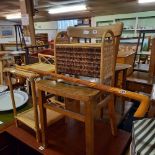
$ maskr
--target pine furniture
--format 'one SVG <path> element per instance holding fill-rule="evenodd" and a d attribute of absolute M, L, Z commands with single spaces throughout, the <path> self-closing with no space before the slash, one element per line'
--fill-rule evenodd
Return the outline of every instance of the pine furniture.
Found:
<path fill-rule="evenodd" d="M 65 41 L 61 43 L 57 44 L 57 38 L 56 36 L 55 43 L 55 57 L 56 73 L 73 75 L 77 77 L 81 76 L 88 77 L 99 78 L 99 83 L 105 84 L 113 86 L 114 82 L 116 59 L 118 51 L 119 40 L 122 30 L 122 24 L 118 22 L 118 24 L 107 27 L 96 27 L 80 28 L 68 27 L 67 34 L 60 32 L 57 36 L 61 36 L 60 38 L 61 40 L 63 35 Z M 50 109 L 61 113 L 72 118 L 76 119 L 85 123 L 86 151 L 87 155 L 94 155 L 94 119 L 95 115 L 99 115 L 100 111 L 107 102 L 108 106 L 112 132 L 113 135 L 116 135 L 115 112 L 113 102 L 114 98 L 112 94 L 103 95 L 102 96 L 103 92 L 85 87 L 76 85 L 68 84 L 63 82 L 53 83 L 53 81 L 46 80 L 42 80 L 37 83 L 38 93 L 41 117 L 42 138 L 44 147 L 48 146 L 47 145 L 47 141 L 48 137 L 47 133 L 46 116 L 46 109 Z M 54 98 L 46 103 L 44 101 L 45 91 L 56 96 L 60 96 L 64 98 L 64 102 L 61 102 L 55 98 Z M 101 38 L 101 43 L 79 43 L 81 38 Z M 84 114 L 80 110 L 80 102 L 84 102 Z"/>
<path fill-rule="evenodd" d="M 35 131 L 36 135 L 36 138 L 37 142 L 40 142 L 40 115 L 38 111 L 37 99 L 36 92 L 35 81 L 39 76 L 40 78 L 39 74 L 33 72 L 29 72 L 25 70 L 12 68 L 6 68 L 5 71 L 8 75 L 8 79 L 10 91 L 11 98 L 13 107 L 13 111 L 15 119 L 16 125 L 18 128 L 19 124 L 18 122 L 22 122 L 23 123 Z M 14 97 L 13 88 L 11 77 L 11 75 L 16 75 L 20 77 L 26 78 L 30 83 L 31 88 L 32 100 L 32 108 L 29 109 L 20 113 L 17 112 L 16 105 Z M 48 109 L 47 113 L 48 125 L 50 125 L 54 123 L 58 120 L 62 118 L 63 116 L 63 115 L 53 111 L 49 111 Z"/>

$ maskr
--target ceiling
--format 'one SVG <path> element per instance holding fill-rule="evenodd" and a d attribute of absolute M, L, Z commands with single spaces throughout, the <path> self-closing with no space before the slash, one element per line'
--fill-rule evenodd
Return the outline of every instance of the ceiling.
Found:
<path fill-rule="evenodd" d="M 155 10 L 155 3 L 142 4 L 138 4 L 136 0 L 34 0 L 35 2 L 35 10 L 36 8 L 35 19 L 37 21 L 45 21 L 63 19 L 75 18 L 88 17 L 104 15 L 108 15 L 122 13 L 141 12 L 146 11 L 150 11 Z M 51 8 L 65 5 L 82 4 L 82 3 L 86 3 L 87 7 L 87 11 L 82 11 L 78 12 L 53 15 L 48 14 L 48 9 Z M 4 1 L 0 1 L 0 19 L 5 19 L 5 15 L 7 14 L 14 13 L 18 13 L 16 12 L 20 11 L 19 0 L 6 0 Z"/>

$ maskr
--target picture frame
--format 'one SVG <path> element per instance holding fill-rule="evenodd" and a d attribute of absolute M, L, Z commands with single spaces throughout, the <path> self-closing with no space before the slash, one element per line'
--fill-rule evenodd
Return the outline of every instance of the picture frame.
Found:
<path fill-rule="evenodd" d="M 14 27 L 12 26 L 0 26 L 0 34 L 1 38 L 10 38 L 14 37 Z"/>

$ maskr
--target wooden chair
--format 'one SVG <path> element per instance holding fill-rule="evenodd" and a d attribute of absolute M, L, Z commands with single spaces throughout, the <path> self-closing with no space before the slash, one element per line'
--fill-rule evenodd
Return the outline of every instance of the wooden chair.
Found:
<path fill-rule="evenodd" d="M 150 50 L 151 36 L 147 36 L 149 37 L 145 37 L 144 40 L 143 45 L 141 45 L 141 47 L 140 51 L 149 51 Z M 139 63 L 146 64 L 148 61 L 149 63 L 149 56 L 147 55 L 139 55 L 138 65 Z"/>
<path fill-rule="evenodd" d="M 44 54 L 40 54 L 39 52 L 38 57 L 40 63 L 54 64 L 55 63 L 54 58 L 54 56 Z"/>
<path fill-rule="evenodd" d="M 4 56 L 6 55 L 2 56 L 0 54 L 0 85 L 2 85 L 6 82 L 5 79 L 5 74 L 3 73 L 5 68 L 8 67 L 10 67 L 14 65 L 15 63 L 14 58 L 11 56 Z"/>
<path fill-rule="evenodd" d="M 25 47 L 26 55 L 26 64 L 31 64 L 37 62 L 38 62 L 38 54 L 41 53 L 42 54 L 53 55 L 54 51 L 53 53 L 53 50 L 48 48 L 48 45 L 37 45 L 35 46 L 27 46 Z"/>
<path fill-rule="evenodd" d="M 121 22 L 113 25 L 102 27 L 86 27 L 82 28 L 74 27 L 69 27 L 67 30 L 67 35 L 65 34 L 66 38 L 65 43 L 61 43 L 57 44 L 57 38 L 56 36 L 55 42 L 55 57 L 56 73 L 73 75 L 79 77 L 81 76 L 91 78 L 99 78 L 99 83 L 114 86 L 114 80 L 116 60 L 118 49 L 119 41 L 123 26 Z M 55 111 L 59 112 L 72 118 L 76 119 L 85 123 L 86 141 L 86 155 L 93 155 L 93 150 L 94 146 L 93 141 L 94 132 L 93 130 L 94 111 L 99 111 L 96 109 L 101 109 L 108 102 L 108 106 L 112 132 L 113 135 L 116 135 L 116 131 L 115 112 L 113 103 L 114 99 L 113 95 L 93 89 L 88 88 L 82 86 L 72 85 L 72 83 L 67 84 L 64 82 L 60 82 L 54 83 L 47 80 L 42 80 L 37 83 L 39 97 L 39 101 L 42 125 L 42 134 L 43 146 L 46 146 L 47 142 L 46 121 L 46 109 L 51 109 Z M 46 92 L 56 95 L 64 97 L 64 102 L 61 102 L 55 98 L 52 98 L 52 100 L 48 101 L 50 104 L 43 102 L 43 93 Z M 101 43 L 78 43 L 80 38 L 91 38 L 89 39 L 97 38 L 101 38 Z M 84 114 L 81 114 L 79 101 L 84 102 Z M 59 32 L 57 36 L 61 35 Z"/>
<path fill-rule="evenodd" d="M 79 27 L 70 27 L 67 29 L 67 33 L 65 32 L 59 32 L 56 37 L 55 42 L 55 54 L 54 54 L 56 62 L 56 73 L 63 74 L 68 74 L 73 75 L 77 77 L 82 76 L 86 77 L 86 76 L 94 78 L 98 78 L 98 82 L 104 84 L 108 84 L 107 79 L 111 77 L 111 81 L 110 85 L 114 87 L 115 71 L 116 60 L 117 56 L 119 47 L 120 38 L 122 31 L 123 26 L 122 23 L 118 23 L 113 25 L 100 27 Z M 108 48 L 108 42 L 107 38 L 111 36 L 112 35 L 113 37 L 113 41 L 114 51 L 111 50 L 113 49 L 106 49 L 106 43 Z M 78 44 L 82 38 L 87 39 L 94 41 L 94 38 L 98 42 L 99 42 L 100 39 L 100 43 L 85 43 Z M 102 117 L 102 107 L 100 103 L 98 107 L 98 112 L 96 112 L 96 117 Z M 64 34 L 63 37 L 64 43 L 62 40 L 61 44 L 59 39 L 62 34 Z M 108 32 L 106 33 L 107 30 L 111 30 L 114 34 L 113 35 Z M 106 50 L 108 50 L 110 55 L 106 55 Z M 83 66 L 84 68 L 86 64 L 86 67 L 83 71 Z M 81 53 L 79 52 L 78 54 L 78 50 L 80 51 L 81 49 Z M 109 42 L 109 46 L 111 45 Z M 101 47 L 105 47 L 105 49 L 103 48 Z M 94 55 L 91 54 L 94 53 Z M 74 60 L 74 65 L 73 63 Z"/>
<path fill-rule="evenodd" d="M 34 72 L 29 72 L 25 70 L 21 70 L 13 68 L 8 68 L 5 70 L 8 74 L 8 79 L 11 96 L 12 103 L 14 116 L 17 127 L 19 126 L 19 123 L 17 122 L 21 122 L 23 123 L 27 126 L 34 130 L 36 134 L 36 138 L 37 142 L 40 142 L 40 114 L 38 111 L 38 107 L 36 99 L 37 95 L 36 97 L 35 79 L 39 77 L 39 74 L 33 73 Z M 13 87 L 11 77 L 11 75 L 17 75 L 17 76 L 25 78 L 30 81 L 31 88 L 32 100 L 32 108 L 29 109 L 19 113 L 17 112 L 15 100 L 13 91 Z M 49 110 L 47 112 L 47 124 L 50 125 L 54 123 L 58 120 L 62 118 L 63 116 L 62 114 Z"/>

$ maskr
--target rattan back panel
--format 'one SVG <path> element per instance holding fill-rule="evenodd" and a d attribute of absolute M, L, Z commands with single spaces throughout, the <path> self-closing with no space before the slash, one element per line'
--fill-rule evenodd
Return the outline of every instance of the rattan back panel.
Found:
<path fill-rule="evenodd" d="M 100 78 L 100 79 L 103 83 L 104 81 L 112 76 L 114 72 L 113 67 L 114 69 L 115 57 L 115 46 L 114 41 L 115 43 L 114 37 L 112 32 L 107 31 L 103 34 L 102 43 L 100 44 L 87 44 L 83 43 L 71 44 L 57 44 L 55 48 L 56 48 L 56 63 L 57 73 L 67 74 L 74 75 L 91 77 Z M 107 39 L 106 35 L 110 36 L 111 34 L 111 38 Z"/>
<path fill-rule="evenodd" d="M 70 74 L 75 75 L 87 76 L 94 77 L 99 77 L 100 69 L 100 65 L 101 49 L 99 48 L 88 48 L 90 47 L 85 48 L 75 47 L 73 46 L 69 47 L 57 46 L 56 49 L 57 70 L 58 73 Z"/>

